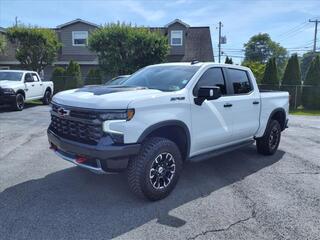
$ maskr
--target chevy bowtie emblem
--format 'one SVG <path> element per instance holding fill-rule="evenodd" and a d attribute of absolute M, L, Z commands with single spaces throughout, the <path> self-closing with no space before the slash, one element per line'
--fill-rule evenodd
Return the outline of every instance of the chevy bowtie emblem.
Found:
<path fill-rule="evenodd" d="M 61 107 L 57 110 L 57 111 L 59 115 L 59 116 L 63 117 L 69 115 L 70 111 L 71 110 L 67 110 Z"/>

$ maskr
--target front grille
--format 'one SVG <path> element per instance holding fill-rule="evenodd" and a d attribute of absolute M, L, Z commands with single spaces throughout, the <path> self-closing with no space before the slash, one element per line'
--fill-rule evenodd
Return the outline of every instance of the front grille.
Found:
<path fill-rule="evenodd" d="M 71 120 L 62 118 L 52 115 L 51 118 L 51 124 L 50 126 L 53 131 L 59 136 L 72 140 L 88 144 L 97 144 L 98 142 L 103 136 L 102 126 L 94 125 L 92 125 Z"/>
<path fill-rule="evenodd" d="M 70 111 L 69 116 L 59 116 L 58 111 L 59 106 L 53 104 L 52 108 L 50 129 L 56 134 L 61 137 L 78 142 L 92 145 L 96 145 L 99 141 L 104 135 L 102 128 L 102 123 L 95 117 L 94 119 L 95 112 L 91 113 L 87 111 L 88 112 L 69 109 Z"/>

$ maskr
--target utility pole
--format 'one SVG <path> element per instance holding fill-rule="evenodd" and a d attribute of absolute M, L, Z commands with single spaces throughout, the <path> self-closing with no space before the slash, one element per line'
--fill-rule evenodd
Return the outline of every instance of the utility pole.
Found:
<path fill-rule="evenodd" d="M 309 22 L 315 23 L 315 27 L 314 40 L 313 50 L 314 54 L 316 52 L 316 48 L 317 36 L 317 30 L 318 24 L 320 21 L 320 20 L 316 19 L 317 20 L 309 20 Z"/>
<path fill-rule="evenodd" d="M 18 24 L 18 17 L 16 15 L 15 20 L 15 25 L 17 28 Z"/>
<path fill-rule="evenodd" d="M 219 40 L 218 45 L 219 51 L 218 55 L 219 59 L 219 64 L 221 61 L 221 32 L 222 24 L 220 20 L 219 25 Z"/>

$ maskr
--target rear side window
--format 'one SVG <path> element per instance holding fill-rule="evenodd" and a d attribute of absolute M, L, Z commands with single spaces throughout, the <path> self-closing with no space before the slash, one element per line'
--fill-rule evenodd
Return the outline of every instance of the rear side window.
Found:
<path fill-rule="evenodd" d="M 249 93 L 251 90 L 252 92 L 252 86 L 249 79 L 246 71 L 235 69 L 230 69 L 229 67 L 228 72 L 228 79 L 233 89 L 234 93 L 234 94 L 238 94 Z"/>
<path fill-rule="evenodd" d="M 216 86 L 220 87 L 221 91 L 221 92 L 224 96 L 226 93 L 226 88 L 224 78 L 222 71 L 222 69 L 220 68 L 214 67 L 216 68 L 211 68 L 206 71 L 200 78 L 193 91 L 193 92 L 195 96 L 199 88 L 203 86 Z"/>
<path fill-rule="evenodd" d="M 37 75 L 38 74 L 32 73 L 32 77 L 34 81 L 39 81 L 39 79 Z"/>

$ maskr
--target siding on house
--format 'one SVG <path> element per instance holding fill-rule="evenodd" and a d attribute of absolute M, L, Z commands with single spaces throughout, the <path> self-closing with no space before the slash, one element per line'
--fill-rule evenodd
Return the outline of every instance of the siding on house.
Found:
<path fill-rule="evenodd" d="M 170 51 L 166 61 L 171 62 L 177 62 L 182 61 L 186 62 L 194 60 L 203 61 L 214 61 L 213 51 L 210 31 L 210 27 L 192 27 L 178 19 L 177 19 L 163 27 L 150 27 L 150 31 L 158 31 L 165 36 L 167 36 L 170 47 Z M 89 36 L 95 29 L 100 27 L 94 23 L 90 23 L 80 19 L 76 19 L 72 21 L 58 26 L 54 29 L 56 32 L 60 41 L 63 45 L 58 53 L 57 58 L 53 65 L 45 68 L 44 74 L 46 79 L 50 78 L 54 66 L 59 66 L 66 67 L 69 61 L 72 60 L 76 61 L 81 65 L 82 76 L 85 78 L 90 69 L 98 67 L 98 57 L 96 53 L 90 51 L 87 46 L 74 46 L 72 40 L 72 31 L 87 31 Z M 0 67 L 19 68 L 19 63 L 15 58 L 15 52 L 16 46 L 9 42 L 5 54 L 0 54 Z M 177 46 L 171 45 L 171 31 L 182 31 L 182 46 Z M 1 28 L 0 34 L 5 34 L 5 29 Z"/>

